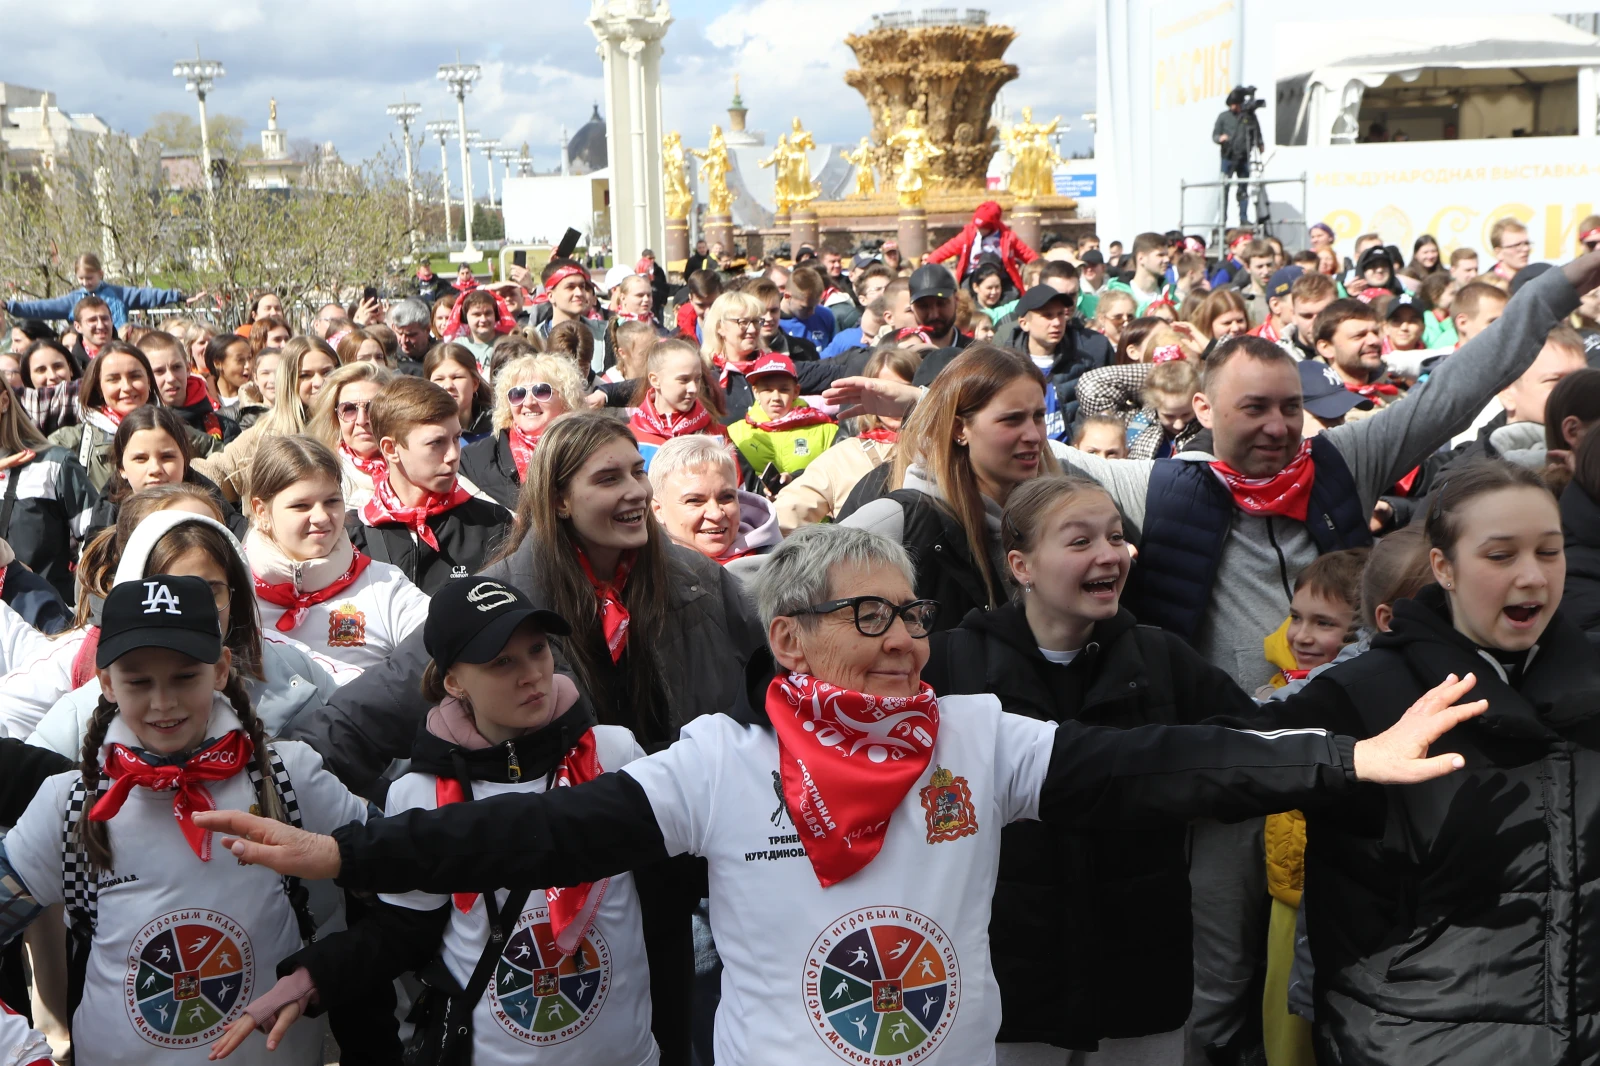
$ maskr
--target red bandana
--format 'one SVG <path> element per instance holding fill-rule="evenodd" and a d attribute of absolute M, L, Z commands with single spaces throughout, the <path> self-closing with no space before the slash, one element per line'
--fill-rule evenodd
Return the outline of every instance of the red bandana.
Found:
<path fill-rule="evenodd" d="M 1270 317 L 1255 329 L 1248 331 L 1247 335 L 1255 336 L 1273 343 L 1279 343 L 1282 339 L 1276 328 L 1274 320 Z"/>
<path fill-rule="evenodd" d="M 620 311 L 613 312 L 613 317 L 621 321 L 642 322 L 654 322 L 652 314 L 643 312 L 639 313 Z"/>
<path fill-rule="evenodd" d="M 790 409 L 776 419 L 765 422 L 759 421 L 758 407 L 752 405 L 746 413 L 746 422 L 767 433 L 798 429 L 820 424 L 831 424 L 835 421 L 833 417 L 820 409 L 807 406 L 797 406 Z"/>
<path fill-rule="evenodd" d="M 346 573 L 323 589 L 306 593 L 297 592 L 292 582 L 268 583 L 260 575 L 253 575 L 255 593 L 262 600 L 285 609 L 275 624 L 276 630 L 286 633 L 292 632 L 302 622 L 310 607 L 333 598 L 356 581 L 373 560 L 368 556 L 355 549 L 351 564 Z"/>
<path fill-rule="evenodd" d="M 456 301 L 451 310 L 449 318 L 441 333 L 444 338 L 450 339 L 469 334 L 464 318 L 463 306 L 465 302 L 464 298 Z M 497 318 L 495 329 L 497 334 L 507 334 L 516 328 L 516 322 L 509 310 L 509 306 L 497 291 L 489 294 L 494 298 L 497 311 Z"/>
<path fill-rule="evenodd" d="M 1183 360 L 1185 356 L 1184 352 L 1177 344 L 1158 346 L 1151 354 L 1150 363 L 1155 364 Z"/>
<path fill-rule="evenodd" d="M 401 503 L 388 478 L 374 479 L 374 495 L 363 507 L 363 517 L 369 525 L 399 524 L 410 529 L 434 551 L 440 550 L 434 531 L 428 526 L 428 518 L 454 509 L 472 498 L 457 482 L 447 494 L 425 494 L 423 502 L 416 507 L 406 507 Z"/>
<path fill-rule="evenodd" d="M 1249 478 L 1236 472 L 1224 462 L 1214 461 L 1209 464 L 1227 486 L 1237 506 L 1248 513 L 1258 515 L 1273 514 L 1305 521 L 1315 472 L 1311 456 L 1311 442 L 1305 439 L 1294 457 L 1279 473 L 1267 478 Z"/>
<path fill-rule="evenodd" d="M 730 360 L 721 355 L 713 355 L 713 364 L 720 372 L 719 383 L 725 391 L 728 387 L 730 374 L 736 372 L 742 375 L 748 372 L 758 360 L 761 353 L 758 352 L 756 356 L 750 359 L 742 361 Z"/>
<path fill-rule="evenodd" d="M 669 439 L 698 433 L 710 426 L 711 416 L 704 406 L 697 398 L 690 412 L 681 413 L 674 410 L 662 415 L 655 406 L 656 390 L 652 388 L 647 391 L 644 401 L 635 411 L 629 421 L 629 429 Z"/>
<path fill-rule="evenodd" d="M 898 431 L 879 426 L 860 431 L 857 436 L 864 439 L 892 444 L 898 441 Z"/>
<path fill-rule="evenodd" d="M 597 883 L 585 882 L 564 888 L 552 887 L 545 890 L 555 942 L 562 955 L 571 955 L 592 926 L 608 885 L 608 880 L 604 879 Z M 592 781 L 602 773 L 593 730 L 585 732 L 557 769 L 554 787 L 566 787 Z M 464 801 L 464 792 L 459 781 L 449 778 L 436 778 L 436 807 Z M 470 911 L 478 893 L 453 893 L 454 906 L 463 913 Z"/>
<path fill-rule="evenodd" d="M 542 436 L 542 432 L 531 434 L 525 433 L 513 425 L 509 430 L 508 439 L 519 481 L 525 480 L 527 468 L 531 462 L 534 450 Z"/>
<path fill-rule="evenodd" d="M 204 430 L 211 438 L 222 439 L 222 429 L 214 408 L 210 402 L 210 396 L 203 379 L 195 375 L 191 375 L 186 380 L 186 392 L 181 406 L 185 408 L 198 404 L 202 400 L 206 402 L 209 408 L 204 417 Z"/>
<path fill-rule="evenodd" d="M 630 618 L 629 613 L 621 598 L 629 574 L 634 563 L 635 553 L 631 550 L 623 552 L 611 582 L 599 582 L 586 554 L 581 547 L 575 546 L 579 563 L 597 596 L 599 613 L 604 639 L 614 664 L 619 661 L 626 648 Z"/>
<path fill-rule="evenodd" d="M 354 452 L 342 439 L 339 444 L 339 452 L 351 465 L 371 479 L 375 485 L 381 480 L 387 481 L 388 468 L 380 450 L 368 458 L 362 458 Z"/>
<path fill-rule="evenodd" d="M 577 266 L 567 266 L 557 270 L 544 282 L 542 291 L 531 301 L 535 304 L 547 303 L 552 292 L 568 277 L 579 276 L 583 278 L 592 285 L 592 279 L 587 270 Z"/>
<path fill-rule="evenodd" d="M 111 788 L 92 806 L 88 816 L 92 821 L 108 821 L 116 815 L 136 785 L 155 791 L 175 790 L 173 813 L 187 841 L 201 861 L 210 861 L 212 833 L 193 824 L 192 812 L 215 810 L 215 803 L 202 782 L 227 780 L 244 768 L 253 755 L 253 745 L 248 735 L 239 730 L 233 730 L 209 747 L 192 755 L 182 766 L 152 766 L 127 747 L 117 743 L 110 744 L 104 767 L 112 782 Z"/>
<path fill-rule="evenodd" d="M 91 625 L 86 630 L 85 637 L 74 656 L 71 664 L 70 673 L 73 688 L 80 688 L 96 677 L 95 664 L 100 633 L 100 627 Z"/>
<path fill-rule="evenodd" d="M 881 850 L 891 815 L 929 765 L 939 729 L 937 696 L 925 682 L 915 697 L 881 697 L 842 689 L 805 674 L 793 674 L 773 679 L 767 691 L 766 710 L 778 741 L 783 798 L 820 884 L 827 888 L 864 868 Z"/>
<path fill-rule="evenodd" d="M 119 426 L 124 416 L 112 408 L 105 406 L 96 409 L 115 426 Z"/>
<path fill-rule="evenodd" d="M 1380 382 L 1363 385 L 1346 384 L 1346 389 L 1367 398 L 1376 400 L 1385 397 L 1392 397 L 1398 395 L 1399 390 L 1396 385 Z"/>

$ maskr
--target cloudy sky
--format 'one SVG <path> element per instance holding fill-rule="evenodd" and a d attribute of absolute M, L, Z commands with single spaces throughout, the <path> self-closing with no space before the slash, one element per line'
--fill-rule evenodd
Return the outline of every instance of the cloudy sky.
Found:
<path fill-rule="evenodd" d="M 346 159 L 364 158 L 382 146 L 395 128 L 383 108 L 404 96 L 424 103 L 423 119 L 455 117 L 454 103 L 436 77 L 437 66 L 455 57 L 483 65 L 482 81 L 468 100 L 468 125 L 515 147 L 526 141 L 541 169 L 559 162 L 559 128 L 575 131 L 603 98 L 600 62 L 586 21 L 590 0 L 538 0 L 532 4 L 480 5 L 412 0 L 156 0 L 109 6 L 102 0 L 0 0 L 0 80 L 55 92 L 65 110 L 95 112 L 116 128 L 141 133 L 156 112 L 195 107 L 171 72 L 171 60 L 200 49 L 228 69 L 209 100 L 215 110 L 245 118 L 249 137 L 265 125 L 268 97 L 278 99 L 280 123 L 293 139 L 332 140 Z M 841 81 L 855 61 L 842 38 L 868 28 L 870 13 L 913 7 L 902 0 L 672 0 L 673 22 L 665 41 L 663 96 L 667 126 L 684 130 L 686 143 L 702 144 L 711 123 L 724 120 L 734 72 L 740 73 L 751 128 L 778 131 L 798 113 L 821 142 L 853 143 L 870 128 L 863 99 Z M 1062 151 L 1086 148 L 1090 137 L 1080 114 L 1093 108 L 1094 30 L 1090 5 L 1050 0 L 992 0 L 989 17 L 1022 31 L 1006 56 L 1022 73 L 1005 91 L 1006 103 L 1072 124 Z M 437 145 L 430 142 L 423 162 L 436 160 Z"/>

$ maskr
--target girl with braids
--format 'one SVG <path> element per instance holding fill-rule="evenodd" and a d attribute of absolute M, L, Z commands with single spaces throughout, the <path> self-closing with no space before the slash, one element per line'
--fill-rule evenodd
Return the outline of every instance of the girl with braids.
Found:
<path fill-rule="evenodd" d="M 314 751 L 294 742 L 269 743 L 223 635 L 216 601 L 227 598 L 202 577 L 158 575 L 116 585 L 106 599 L 94 666 L 102 689 L 75 769 L 49 778 L 5 840 L 7 857 L 21 884 L 39 905 L 66 904 L 75 968 L 71 992 L 75 1060 L 85 1066 L 152 1059 L 197 1065 L 208 1061 L 208 1047 L 241 1012 L 253 989 L 268 987 L 278 960 L 299 949 L 309 920 L 298 884 L 214 854 L 212 835 L 192 822 L 195 810 L 238 809 L 326 831 L 365 817 L 366 807 L 325 771 Z M 284 1039 L 275 1056 L 259 1043 L 245 1048 L 245 1062 L 319 1065 L 323 1033 L 315 1026 Z"/>
<path fill-rule="evenodd" d="M 99 693 L 92 664 L 99 637 L 99 605 L 115 583 L 138 580 L 156 572 L 198 576 L 230 592 L 220 613 L 227 642 L 250 697 L 274 736 L 299 714 L 321 707 L 338 686 L 334 674 L 343 669 L 335 661 L 313 657 L 301 645 L 272 631 L 263 634 L 254 606 L 249 570 L 238 542 L 223 524 L 214 497 L 196 486 L 178 483 L 141 490 L 124 501 L 116 528 L 105 530 L 87 548 L 80 566 L 79 627 L 54 640 L 48 653 L 0 679 L 0 730 L 71 756 L 77 751 Z"/>

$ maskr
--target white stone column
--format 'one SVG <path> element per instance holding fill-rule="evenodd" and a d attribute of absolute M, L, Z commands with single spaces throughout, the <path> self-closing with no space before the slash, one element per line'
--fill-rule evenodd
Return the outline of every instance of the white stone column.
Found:
<path fill-rule="evenodd" d="M 612 177 L 611 225 L 613 249 L 617 262 L 634 262 L 646 246 L 659 251 L 665 244 L 665 219 L 661 151 L 660 83 L 659 64 L 662 40 L 672 20 L 667 0 L 593 0 L 588 23 L 597 40 L 604 68 L 608 162 Z"/>
<path fill-rule="evenodd" d="M 1597 93 L 1600 93 L 1600 79 L 1597 79 L 1597 67 L 1579 67 L 1577 73 L 1577 136 L 1591 138 L 1597 135 L 1597 121 L 1600 121 L 1600 101 L 1597 101 Z"/>

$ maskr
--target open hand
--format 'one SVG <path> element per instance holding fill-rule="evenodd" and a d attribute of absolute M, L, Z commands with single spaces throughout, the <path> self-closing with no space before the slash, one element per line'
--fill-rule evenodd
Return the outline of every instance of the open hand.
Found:
<path fill-rule="evenodd" d="M 901 382 L 865 377 L 849 377 L 836 380 L 822 394 L 823 402 L 827 405 L 840 407 L 836 417 L 844 418 L 862 414 L 870 414 L 889 417 L 904 417 L 920 398 L 921 391 L 918 387 Z"/>
<path fill-rule="evenodd" d="M 255 1020 L 246 1013 L 227 1026 L 222 1036 L 212 1044 L 208 1057 L 212 1062 L 225 1058 L 235 1050 L 257 1027 Z M 300 1017 L 300 1009 L 297 1003 L 290 1003 L 280 1009 L 267 1037 L 267 1049 L 274 1052 L 290 1027 Z"/>
<path fill-rule="evenodd" d="M 1438 738 L 1464 721 L 1481 713 L 1489 706 L 1486 699 L 1463 704 L 1457 702 L 1476 684 L 1475 674 L 1469 673 L 1458 679 L 1454 673 L 1418 699 L 1392 727 L 1374 737 L 1356 743 L 1354 753 L 1355 770 L 1358 780 L 1383 784 L 1413 784 L 1443 776 L 1463 767 L 1464 760 L 1459 754 L 1443 754 L 1428 758 L 1429 748 Z"/>
<path fill-rule="evenodd" d="M 338 846 L 332 837 L 311 833 L 274 820 L 234 810 L 216 810 L 195 813 L 195 824 L 205 829 L 226 834 L 221 844 L 244 864 L 265 866 L 279 873 L 311 880 L 331 879 L 337 876 L 342 866 Z"/>

